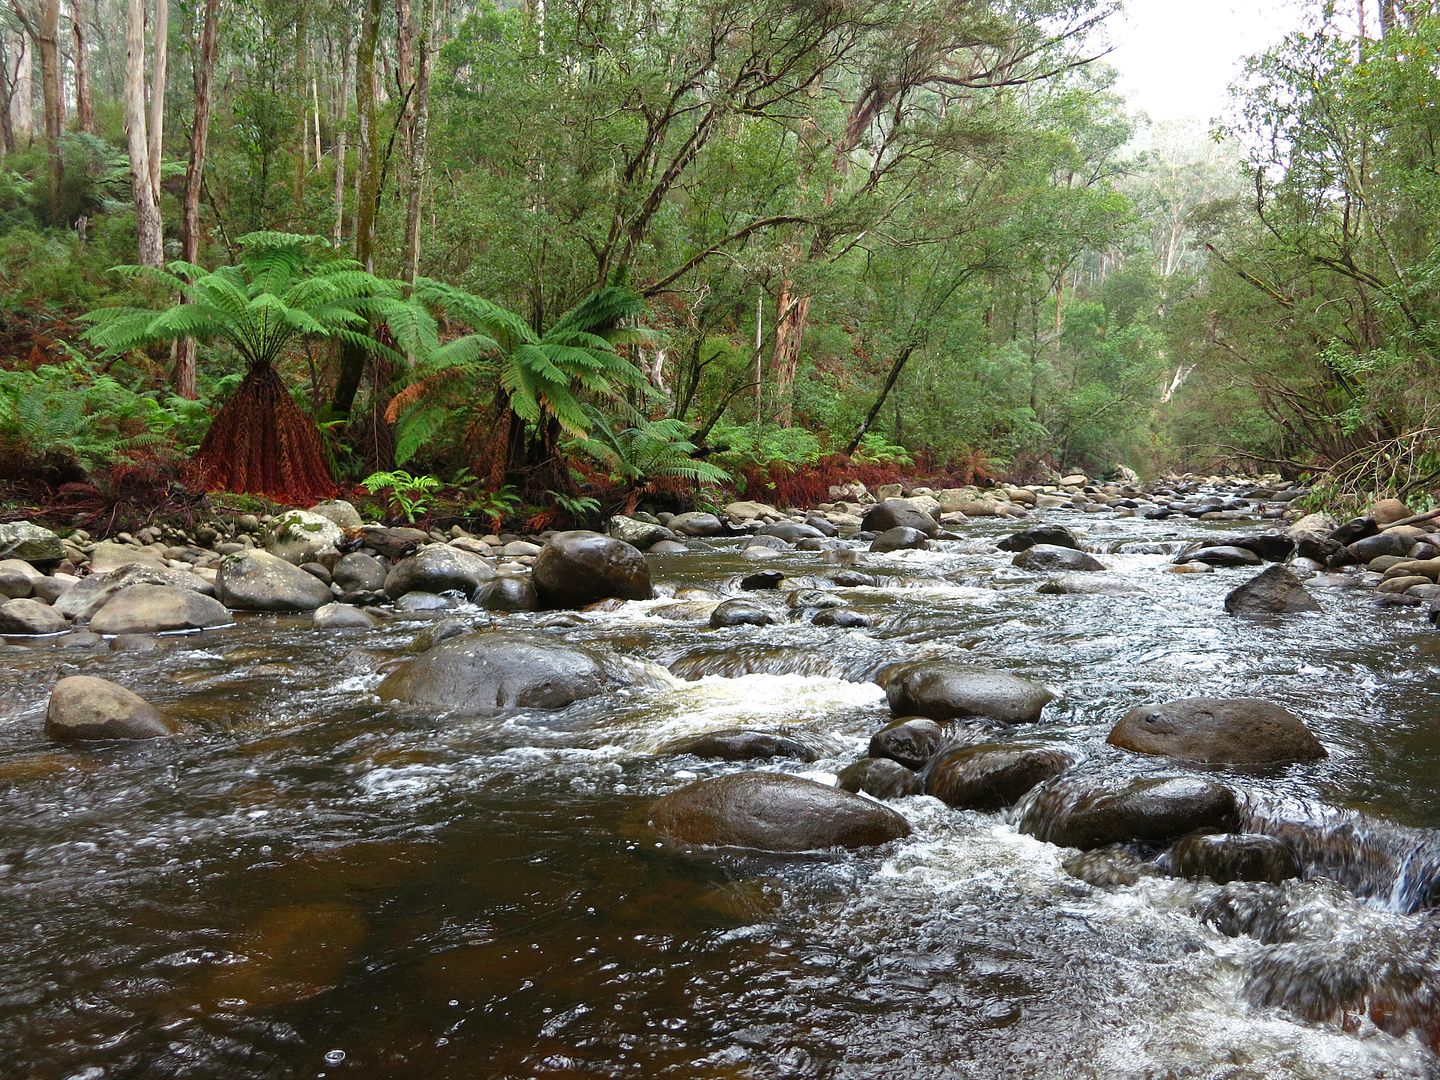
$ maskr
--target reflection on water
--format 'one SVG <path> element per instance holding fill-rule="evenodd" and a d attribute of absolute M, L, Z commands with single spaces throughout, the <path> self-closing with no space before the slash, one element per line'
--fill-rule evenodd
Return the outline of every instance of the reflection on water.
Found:
<path fill-rule="evenodd" d="M 409 650 L 424 620 L 397 621 L 374 631 L 325 635 L 304 620 L 266 617 L 139 652 L 32 644 L 0 651 L 0 1075 L 17 1077 L 529 1076 L 1424 1076 L 1433 1072 L 1440 781 L 1435 634 L 1413 612 L 1376 610 L 1365 590 L 1318 588 L 1327 612 L 1268 627 L 1229 619 L 1220 609 L 1244 571 L 1176 577 L 1132 542 L 1190 540 L 1208 527 L 1192 522 L 1068 521 L 1141 593 L 1123 596 L 1042 596 L 991 544 L 998 522 L 968 526 L 967 538 L 941 550 L 860 557 L 877 584 L 848 584 L 819 554 L 786 553 L 763 567 L 829 592 L 871 617 L 870 630 L 822 628 L 809 625 L 815 598 L 794 604 L 785 590 L 746 594 L 785 620 L 771 626 L 710 630 L 704 591 L 580 615 L 575 626 L 541 616 L 506 618 L 662 665 L 671 673 L 628 693 L 558 713 L 458 720 L 381 705 L 377 672 Z M 660 848 L 640 825 L 648 800 L 695 776 L 745 767 L 656 753 L 683 735 L 740 727 L 801 734 L 822 755 L 808 764 L 773 761 L 762 766 L 824 777 L 862 754 L 870 733 L 888 718 L 882 692 L 869 680 L 886 664 L 922 656 L 968 656 L 1045 681 L 1063 694 L 1035 735 L 1070 746 L 1085 769 L 1125 777 L 1163 769 L 1104 743 L 1112 721 L 1134 703 L 1197 693 L 1266 696 L 1304 716 L 1331 751 L 1328 760 L 1271 775 L 1220 774 L 1243 795 L 1247 828 L 1283 836 L 1300 852 L 1311 880 L 1223 886 L 1091 867 L 1082 880 L 1061 864 L 1071 854 L 1018 833 L 1011 817 L 955 811 L 919 796 L 900 803 L 916 835 L 882 852 L 788 859 Z M 189 725 L 183 739 L 81 752 L 52 748 L 39 735 L 48 685 L 79 672 L 112 676 L 171 709 Z M 755 565 L 733 547 L 652 560 L 668 589 L 707 591 L 732 596 Z"/>

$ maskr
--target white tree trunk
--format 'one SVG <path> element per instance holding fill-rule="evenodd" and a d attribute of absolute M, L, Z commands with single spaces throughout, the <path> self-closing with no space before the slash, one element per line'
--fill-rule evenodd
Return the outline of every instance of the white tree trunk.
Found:
<path fill-rule="evenodd" d="M 34 136 L 34 113 L 33 106 L 34 86 L 33 75 L 34 59 L 30 41 L 25 33 L 16 29 L 6 30 L 8 56 L 10 69 L 6 74 L 12 89 L 10 112 L 12 127 L 18 148 L 28 146 Z"/>
<path fill-rule="evenodd" d="M 157 187 L 152 177 L 145 104 L 145 0 L 127 0 L 126 61 L 124 96 L 124 118 L 136 215 L 139 263 L 151 266 L 163 266 L 163 233 L 157 196 Z"/>
<path fill-rule="evenodd" d="M 153 63 L 151 80 L 147 140 L 150 180 L 157 211 L 157 220 L 161 184 L 165 96 L 168 49 L 168 12 L 169 0 L 156 0 L 156 13 L 153 38 Z"/>

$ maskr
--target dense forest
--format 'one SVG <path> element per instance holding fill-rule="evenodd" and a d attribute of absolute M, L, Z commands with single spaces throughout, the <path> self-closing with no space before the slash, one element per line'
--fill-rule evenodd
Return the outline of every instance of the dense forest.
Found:
<path fill-rule="evenodd" d="M 1426 0 L 1384 0 L 1375 8 L 1308 3 L 1296 30 L 1248 62 L 1227 115 L 1211 124 L 1154 124 L 1127 111 L 1105 58 L 1115 7 L 1106 0 L 699 0 L 689 3 L 313 0 L 8 0 L 0 49 L 0 468 L 18 500 L 47 506 L 138 491 L 225 489 L 298 502 L 364 486 L 410 517 L 437 499 L 471 515 L 576 518 L 653 498 L 707 504 L 722 490 L 797 505 L 847 476 L 937 475 L 962 484 L 1067 471 L 1264 469 L 1315 482 L 1312 498 L 1338 504 L 1391 493 L 1422 509 L 1440 469 L 1435 413 L 1440 133 L 1440 13 Z"/>

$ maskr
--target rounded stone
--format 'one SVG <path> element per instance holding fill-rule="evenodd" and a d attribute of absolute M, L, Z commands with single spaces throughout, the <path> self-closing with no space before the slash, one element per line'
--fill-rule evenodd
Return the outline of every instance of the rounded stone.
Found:
<path fill-rule="evenodd" d="M 882 672 L 878 680 L 885 689 L 892 712 L 898 716 L 918 715 L 941 721 L 970 717 L 986 717 L 1008 723 L 1024 723 L 1038 721 L 1045 707 L 1055 696 L 1042 686 L 1010 673 L 962 662 L 941 660 L 911 662 L 889 668 Z"/>
<path fill-rule="evenodd" d="M 674 755 L 688 755 L 715 760 L 738 761 L 777 758 L 788 758 L 807 762 L 816 760 L 816 751 L 797 739 L 772 733 L 734 729 L 728 729 L 700 734 L 673 741 L 663 748 L 662 753 Z"/>
<path fill-rule="evenodd" d="M 865 757 L 844 768 L 837 776 L 837 785 L 841 790 L 866 794 L 879 799 L 887 800 L 907 797 L 920 793 L 922 784 L 916 773 L 897 762 L 887 758 Z"/>
<path fill-rule="evenodd" d="M 540 602 L 547 607 L 581 607 L 596 600 L 614 597 L 627 600 L 650 599 L 654 594 L 646 557 L 634 546 L 595 532 L 577 530 L 557 533 L 551 537 L 537 558 L 533 568 L 533 580 Z"/>
<path fill-rule="evenodd" d="M 1238 828 L 1240 817 L 1234 794 L 1226 786 L 1198 777 L 1140 778 L 1118 789 L 1069 785 L 1063 777 L 1043 787 L 1026 808 L 1019 830 L 1046 842 L 1086 850 L 1131 840 L 1146 844 L 1166 844 L 1192 831 L 1228 832 Z"/>
<path fill-rule="evenodd" d="M 165 585 L 137 584 L 128 587 L 115 594 L 91 618 L 89 627 L 92 632 L 103 634 L 137 634 L 206 629 L 232 624 L 234 620 L 227 608 L 217 600 L 191 589 Z"/>
<path fill-rule="evenodd" d="M 104 679 L 90 676 L 71 676 L 56 683 L 51 692 L 45 723 L 45 734 L 56 741 L 95 741 L 154 738 L 174 734 L 175 728 L 150 703 L 126 688 Z"/>
<path fill-rule="evenodd" d="M 1176 875 L 1191 878 L 1207 878 L 1221 885 L 1234 881 L 1266 882 L 1275 884 L 1301 876 L 1302 869 L 1295 853 L 1278 838 L 1256 834 L 1191 835 L 1178 841 L 1161 860 L 1161 867 Z"/>
<path fill-rule="evenodd" d="M 868 752 L 869 757 L 890 759 L 913 770 L 921 769 L 934 755 L 944 739 L 944 729 L 940 724 L 926 717 L 906 717 L 892 721 L 874 733 L 869 743 Z"/>
<path fill-rule="evenodd" d="M 955 748 L 942 753 L 931 762 L 924 778 L 925 792 L 956 808 L 990 810 L 1011 806 L 1036 786 L 1062 773 L 1073 764 L 1073 758 L 1063 750 L 1041 744 L 986 743 Z"/>
<path fill-rule="evenodd" d="M 227 556 L 221 561 L 215 584 L 217 595 L 221 602 L 231 609 L 280 612 L 295 611 L 310 611 L 332 601 L 330 588 L 313 576 L 279 556 L 258 550 L 248 550 Z"/>
<path fill-rule="evenodd" d="M 62 614 L 48 605 L 30 598 L 16 598 L 0 603 L 0 636 L 33 636 L 60 633 L 69 629 L 70 625 Z"/>
<path fill-rule="evenodd" d="M 1112 745 L 1138 753 L 1206 763 L 1261 764 L 1314 760 L 1327 757 L 1325 749 L 1300 719 L 1278 705 L 1260 699 L 1195 697 L 1133 708 L 1114 727 L 1106 740 Z"/>

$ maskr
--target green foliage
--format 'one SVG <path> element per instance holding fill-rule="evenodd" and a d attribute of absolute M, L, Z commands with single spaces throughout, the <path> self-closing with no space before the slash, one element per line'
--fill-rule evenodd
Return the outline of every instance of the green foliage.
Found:
<path fill-rule="evenodd" d="M 881 434 L 874 432 L 867 432 L 861 439 L 852 457 L 861 463 L 870 464 L 912 466 L 915 460 L 904 447 L 890 442 Z"/>
<path fill-rule="evenodd" d="M 688 427 L 678 419 L 649 420 L 638 416 L 630 426 L 615 428 L 599 410 L 589 409 L 589 434 L 576 439 L 574 445 L 608 470 L 613 481 L 643 486 L 658 480 L 677 479 L 699 484 L 720 484 L 730 479 L 729 474 L 717 465 L 694 457 L 697 447 L 690 440 Z"/>
<path fill-rule="evenodd" d="M 386 493 L 389 505 L 402 516 L 407 523 L 412 523 L 426 512 L 429 496 L 440 489 L 441 481 L 436 477 L 425 475 L 416 476 L 402 470 L 374 472 L 361 481 L 361 486 L 371 494 Z"/>
<path fill-rule="evenodd" d="M 709 442 L 717 449 L 716 460 L 729 469 L 747 464 L 797 466 L 813 464 L 822 457 L 822 448 L 819 438 L 813 433 L 801 428 L 766 427 L 761 429 L 758 439 L 752 426 L 718 424 L 710 433 Z"/>
<path fill-rule="evenodd" d="M 522 504 L 521 496 L 513 485 L 506 484 L 492 491 L 483 491 L 470 494 L 464 505 L 466 513 L 472 516 L 491 519 L 496 525 L 507 516 L 514 513 Z"/>
<path fill-rule="evenodd" d="M 600 508 L 600 501 L 592 496 L 579 496 L 548 489 L 547 494 L 555 505 L 562 510 L 572 519 L 582 520 L 596 513 Z"/>

